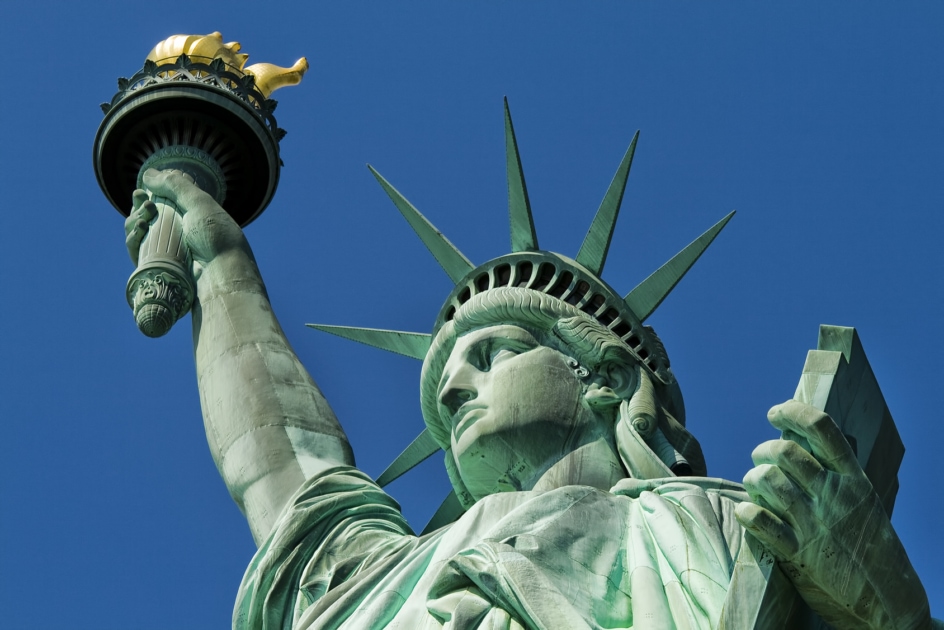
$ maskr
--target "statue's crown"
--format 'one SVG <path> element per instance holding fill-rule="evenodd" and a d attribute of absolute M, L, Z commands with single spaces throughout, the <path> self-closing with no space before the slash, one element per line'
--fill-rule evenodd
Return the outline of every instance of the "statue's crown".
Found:
<path fill-rule="evenodd" d="M 438 314 L 431 334 L 314 324 L 310 327 L 393 352 L 423 360 L 438 332 L 475 295 L 503 287 L 516 287 L 545 294 L 571 305 L 606 328 L 623 342 L 638 359 L 640 364 L 664 385 L 677 388 L 666 354 L 653 330 L 643 323 L 668 295 L 733 216 L 731 212 L 622 297 L 601 278 L 629 174 L 638 138 L 637 132 L 623 158 L 575 258 L 539 249 L 517 144 L 506 98 L 505 105 L 505 137 L 512 252 L 476 267 L 399 192 L 373 168 L 369 168 L 404 217 L 456 285 Z M 440 449 L 426 428 L 377 480 L 380 486 L 386 485 Z"/>

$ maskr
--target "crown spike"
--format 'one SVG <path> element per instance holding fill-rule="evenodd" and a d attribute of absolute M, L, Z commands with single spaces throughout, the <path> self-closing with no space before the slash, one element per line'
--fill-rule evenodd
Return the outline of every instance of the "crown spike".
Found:
<path fill-rule="evenodd" d="M 576 257 L 576 261 L 597 275 L 601 275 L 611 242 L 628 178 L 639 134 L 637 130 L 612 180 Z"/>
<path fill-rule="evenodd" d="M 530 251 L 538 250 L 538 244 L 528 195 L 519 153 L 507 99 L 506 96 L 504 104 L 506 162 L 511 240 L 511 248 L 513 252 Z"/>
<path fill-rule="evenodd" d="M 370 170 L 401 213 L 454 283 L 456 283 L 474 268 L 473 264 L 400 193 L 368 163 Z"/>
<path fill-rule="evenodd" d="M 424 429 L 386 469 L 377 479 L 376 483 L 381 487 L 386 486 L 440 450 L 439 446 L 428 429 Z"/>
<path fill-rule="evenodd" d="M 431 343 L 431 335 L 429 334 L 367 328 L 313 324 L 306 324 L 308 327 L 384 350 L 420 360 L 424 359 Z"/>
<path fill-rule="evenodd" d="M 457 520 L 465 511 L 460 502 L 454 490 L 447 495 L 447 496 L 425 527 L 421 534 L 423 536 Z"/>
<path fill-rule="evenodd" d="M 627 306 L 636 314 L 640 321 L 644 321 L 662 302 L 712 242 L 736 212 L 734 210 L 696 239 L 632 290 L 624 299 Z"/>

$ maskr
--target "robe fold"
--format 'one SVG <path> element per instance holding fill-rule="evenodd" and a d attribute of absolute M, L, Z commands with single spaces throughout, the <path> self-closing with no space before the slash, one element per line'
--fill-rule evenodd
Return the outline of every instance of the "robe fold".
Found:
<path fill-rule="evenodd" d="M 307 630 L 312 629 L 494 630 L 671 629 L 709 629 L 718 627 L 746 533 L 734 518 L 734 506 L 748 498 L 740 485 L 718 479 L 678 478 L 655 480 L 623 480 L 608 492 L 584 486 L 569 486 L 545 492 L 508 492 L 484 497 L 456 522 L 420 538 L 415 536 L 392 499 L 358 469 L 339 466 L 309 480 L 293 497 L 268 538 L 258 550 L 243 579 L 234 613 L 234 628 Z"/>

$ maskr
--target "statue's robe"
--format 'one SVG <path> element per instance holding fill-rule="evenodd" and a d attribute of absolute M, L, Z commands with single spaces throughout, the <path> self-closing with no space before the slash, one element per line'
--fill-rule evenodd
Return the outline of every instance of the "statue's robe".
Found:
<path fill-rule="evenodd" d="M 405 630 L 486 628 L 490 629 L 679 628 L 705 629 L 718 627 L 740 550 L 747 546 L 744 529 L 734 519 L 734 506 L 748 498 L 740 485 L 717 479 L 623 480 L 609 492 L 577 485 L 544 492 L 497 493 L 480 500 L 455 523 L 420 538 L 413 534 L 394 501 L 364 474 L 350 467 L 338 467 L 308 481 L 291 500 L 270 536 L 259 549 L 244 577 L 234 613 L 235 628 L 353 629 L 398 628 Z"/>

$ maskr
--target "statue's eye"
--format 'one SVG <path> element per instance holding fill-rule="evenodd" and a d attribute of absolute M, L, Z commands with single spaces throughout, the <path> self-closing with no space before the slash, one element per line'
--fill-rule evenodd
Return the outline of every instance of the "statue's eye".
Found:
<path fill-rule="evenodd" d="M 492 350 L 490 361 L 490 365 L 494 365 L 503 360 L 519 354 L 519 352 L 507 347 L 502 347 Z"/>
<path fill-rule="evenodd" d="M 488 371 L 496 364 L 502 361 L 522 353 L 527 350 L 527 347 L 520 343 L 505 339 L 491 339 L 481 345 L 478 350 L 476 359 L 477 367 L 482 371 Z"/>

